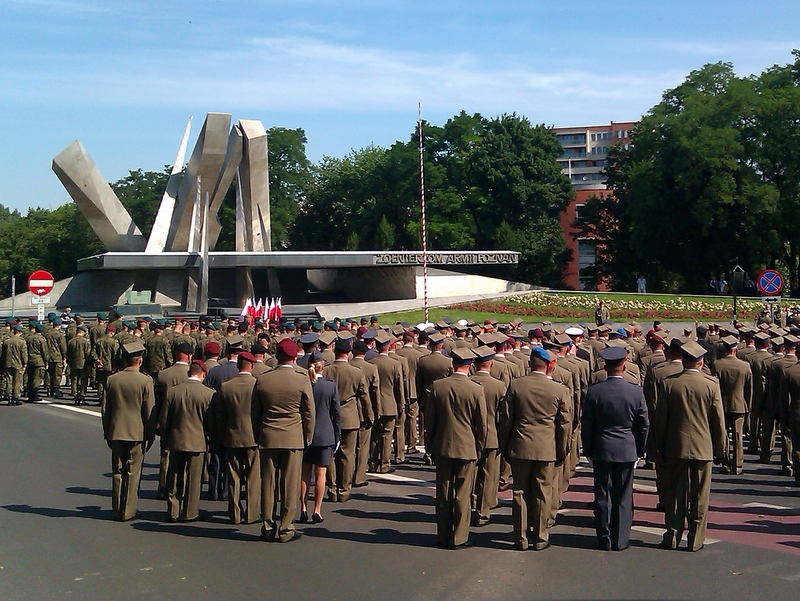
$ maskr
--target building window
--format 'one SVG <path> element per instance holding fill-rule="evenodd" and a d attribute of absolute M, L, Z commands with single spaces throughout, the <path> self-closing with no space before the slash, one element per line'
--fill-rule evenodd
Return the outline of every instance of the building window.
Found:
<path fill-rule="evenodd" d="M 579 203 L 575 205 L 576 217 L 576 219 L 580 219 L 584 217 L 583 212 L 584 207 L 585 209 L 585 203 Z"/>
<path fill-rule="evenodd" d="M 588 239 L 578 240 L 578 262 L 579 284 L 579 289 L 584 290 L 594 288 L 594 276 L 586 272 L 591 270 L 590 268 L 594 266 L 596 261 L 596 244 L 594 240 Z"/>
<path fill-rule="evenodd" d="M 585 144 L 586 140 L 586 134 L 558 134 L 557 138 L 560 144 L 564 145 Z"/>

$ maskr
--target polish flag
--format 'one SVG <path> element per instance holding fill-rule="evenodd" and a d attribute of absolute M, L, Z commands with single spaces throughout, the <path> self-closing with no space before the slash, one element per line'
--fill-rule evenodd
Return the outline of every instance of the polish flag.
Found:
<path fill-rule="evenodd" d="M 255 304 L 253 316 L 256 319 L 263 317 L 263 309 L 262 300 L 259 298 L 256 305 Z"/>
<path fill-rule="evenodd" d="M 252 308 L 252 301 L 248 298 L 240 314 L 239 323 L 243 322 L 247 318 L 250 316 Z"/>
<path fill-rule="evenodd" d="M 276 306 L 274 297 L 269 299 L 267 314 L 267 320 L 271 320 L 275 319 L 274 314 L 275 316 L 275 310 Z"/>
<path fill-rule="evenodd" d="M 276 301 L 275 314 L 275 320 L 280 319 L 281 316 L 282 318 L 282 308 L 281 297 L 278 297 Z"/>

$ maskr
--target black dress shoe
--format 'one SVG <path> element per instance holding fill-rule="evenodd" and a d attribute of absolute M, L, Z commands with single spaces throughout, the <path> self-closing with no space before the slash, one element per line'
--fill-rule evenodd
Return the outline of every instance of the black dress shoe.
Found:
<path fill-rule="evenodd" d="M 367 481 L 365 481 L 360 483 L 352 485 L 352 488 L 361 488 L 369 486 L 369 482 Z"/>
<path fill-rule="evenodd" d="M 301 523 L 307 523 L 308 521 L 308 515 L 307 511 L 301 511 L 299 521 Z"/>
<path fill-rule="evenodd" d="M 292 537 L 286 541 L 283 542 L 292 542 L 297 540 L 301 538 L 303 535 L 300 531 L 295 531 Z M 275 540 L 280 540 L 276 538 Z"/>
<path fill-rule="evenodd" d="M 313 524 L 323 523 L 324 519 L 321 515 L 316 512 L 312 514 L 312 518 L 311 519 Z"/>
<path fill-rule="evenodd" d="M 455 545 L 452 550 L 461 550 L 473 547 L 474 543 L 472 541 L 468 540 L 463 543 L 459 545 Z"/>
<path fill-rule="evenodd" d="M 544 546 L 538 547 L 534 546 L 533 549 L 536 551 L 542 551 L 548 549 L 551 545 L 550 541 L 548 541 Z"/>
<path fill-rule="evenodd" d="M 609 551 L 612 549 L 610 541 L 599 541 L 597 547 L 598 550 L 605 551 Z"/>
<path fill-rule="evenodd" d="M 396 468 L 392 467 L 389 467 L 386 471 L 382 471 L 381 473 L 386 474 L 390 474 L 396 472 Z"/>
<path fill-rule="evenodd" d="M 628 544 L 622 547 L 612 547 L 612 550 L 616 552 L 623 551 L 629 548 L 630 546 L 630 544 Z"/>

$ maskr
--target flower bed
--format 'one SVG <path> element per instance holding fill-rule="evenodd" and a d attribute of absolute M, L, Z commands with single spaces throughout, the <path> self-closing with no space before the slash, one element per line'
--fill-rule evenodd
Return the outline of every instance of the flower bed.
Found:
<path fill-rule="evenodd" d="M 452 305 L 452 310 L 489 312 L 512 315 L 571 320 L 593 320 L 596 306 L 601 299 L 610 312 L 612 320 L 626 320 L 635 319 L 650 320 L 654 319 L 673 320 L 697 320 L 701 321 L 718 320 L 727 320 L 731 318 L 732 303 L 723 301 L 713 301 L 685 300 L 680 297 L 661 300 L 638 300 L 634 298 L 627 300 L 604 299 L 599 296 L 535 292 L 528 294 L 511 296 L 504 301 L 481 301 Z M 738 318 L 742 320 L 754 319 L 763 306 L 758 300 L 742 299 L 737 302 Z"/>

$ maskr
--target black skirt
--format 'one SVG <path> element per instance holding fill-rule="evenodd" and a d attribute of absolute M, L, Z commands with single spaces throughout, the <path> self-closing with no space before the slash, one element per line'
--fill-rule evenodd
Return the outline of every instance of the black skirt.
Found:
<path fill-rule="evenodd" d="M 331 462 L 333 451 L 333 446 L 309 446 L 304 450 L 303 457 L 303 464 L 308 464 L 327 467 Z"/>

